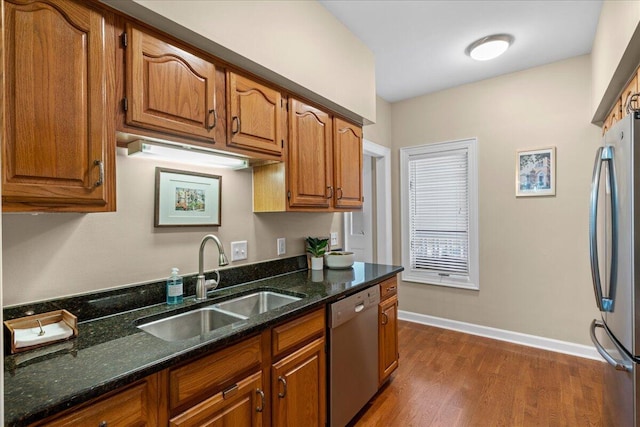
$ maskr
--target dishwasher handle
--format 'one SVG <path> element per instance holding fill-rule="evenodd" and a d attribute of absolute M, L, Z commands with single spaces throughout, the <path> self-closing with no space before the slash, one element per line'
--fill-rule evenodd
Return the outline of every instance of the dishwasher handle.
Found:
<path fill-rule="evenodd" d="M 356 313 L 360 313 L 365 308 L 365 304 L 363 303 L 361 303 L 357 305 L 354 310 L 355 310 Z"/>

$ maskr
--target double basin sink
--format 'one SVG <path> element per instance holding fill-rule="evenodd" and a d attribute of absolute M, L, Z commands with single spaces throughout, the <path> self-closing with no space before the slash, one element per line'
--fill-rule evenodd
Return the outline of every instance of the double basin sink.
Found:
<path fill-rule="evenodd" d="M 244 321 L 253 316 L 258 315 L 297 301 L 302 298 L 271 291 L 260 291 L 246 295 L 241 296 L 215 304 L 157 320 L 140 324 L 137 328 L 166 341 L 177 341 L 189 339 L 237 322 Z"/>

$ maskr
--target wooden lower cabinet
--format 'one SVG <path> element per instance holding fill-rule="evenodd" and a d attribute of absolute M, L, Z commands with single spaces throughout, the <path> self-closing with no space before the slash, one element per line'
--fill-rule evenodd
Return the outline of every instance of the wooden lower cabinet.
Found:
<path fill-rule="evenodd" d="M 326 417 L 326 377 L 325 344 L 324 338 L 320 338 L 284 358 L 272 366 L 272 425 L 276 427 L 285 426 L 289 427 L 304 426 L 324 426 Z"/>
<path fill-rule="evenodd" d="M 187 410 L 181 414 L 171 419 L 169 425 L 173 427 L 222 426 L 241 426 L 254 427 L 263 425 L 263 413 L 266 403 L 261 371 L 250 376 L 238 382 L 233 386 L 216 394 L 203 402 Z"/>
<path fill-rule="evenodd" d="M 399 356 L 398 345 L 398 326 L 397 322 L 398 302 L 397 296 L 394 291 L 394 294 L 380 302 L 379 307 L 379 382 L 380 386 L 390 377 L 391 373 L 397 369 Z"/>
<path fill-rule="evenodd" d="M 161 414 L 167 409 L 162 406 L 163 400 L 159 385 L 161 374 L 154 374 L 135 384 L 127 387 L 111 395 L 93 402 L 68 414 L 45 423 L 37 423 L 31 426 L 61 427 L 66 426 L 82 426 L 111 427 L 118 426 L 155 427 L 163 424 Z"/>

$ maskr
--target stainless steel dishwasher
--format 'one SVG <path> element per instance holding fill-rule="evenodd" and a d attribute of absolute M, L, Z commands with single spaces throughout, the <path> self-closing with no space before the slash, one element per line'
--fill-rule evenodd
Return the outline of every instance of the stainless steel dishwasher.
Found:
<path fill-rule="evenodd" d="M 331 427 L 343 427 L 357 414 L 377 391 L 378 385 L 378 304 L 380 299 L 378 286 L 374 286 L 338 301 L 330 305 L 330 314 L 329 337 L 330 341 L 329 388 L 329 418 Z"/>

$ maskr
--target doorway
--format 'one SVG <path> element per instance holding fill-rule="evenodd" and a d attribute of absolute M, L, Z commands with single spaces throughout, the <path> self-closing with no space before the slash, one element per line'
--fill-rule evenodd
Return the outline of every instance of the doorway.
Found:
<path fill-rule="evenodd" d="M 365 139 L 363 143 L 363 194 L 364 198 L 362 211 L 344 213 L 344 242 L 345 250 L 354 252 L 356 261 L 370 262 L 384 264 L 392 264 L 391 213 L 391 169 L 390 149 L 386 147 L 373 143 Z"/>

